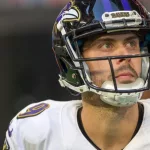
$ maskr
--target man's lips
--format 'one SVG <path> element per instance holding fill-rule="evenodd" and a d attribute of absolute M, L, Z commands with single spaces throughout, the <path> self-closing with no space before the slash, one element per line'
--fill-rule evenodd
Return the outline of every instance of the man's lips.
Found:
<path fill-rule="evenodd" d="M 120 73 L 120 74 L 116 76 L 116 78 L 123 77 L 134 77 L 134 75 L 133 74 L 129 72 L 124 72 L 126 73 Z"/>

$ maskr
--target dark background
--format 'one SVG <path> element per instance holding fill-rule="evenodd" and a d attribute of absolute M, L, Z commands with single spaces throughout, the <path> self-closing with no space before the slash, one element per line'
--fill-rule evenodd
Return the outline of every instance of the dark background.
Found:
<path fill-rule="evenodd" d="M 51 45 L 51 33 L 53 24 L 62 6 L 56 7 L 56 5 L 45 6 L 40 4 L 35 7 L 30 5 L 30 6 L 23 7 L 22 5 L 7 8 L 7 7 L 0 9 L 0 98 L 1 102 L 0 117 L 0 149 L 2 149 L 3 142 L 8 125 L 11 120 L 17 112 L 30 103 L 48 99 L 61 100 L 68 100 L 73 98 L 67 91 L 59 86 L 58 79 L 58 70 L 52 50 Z"/>
<path fill-rule="evenodd" d="M 0 3 L 0 99 L 1 103 L 0 116 L 0 148 L 1 150 L 7 128 L 10 121 L 15 114 L 20 110 L 27 105 L 33 102 L 36 102 L 48 99 L 61 100 L 76 99 L 72 96 L 65 89 L 61 88 L 58 82 L 58 70 L 51 47 L 51 35 L 52 27 L 56 17 L 60 11 L 63 5 L 63 0 L 9 0 L 1 0 Z M 147 5 L 145 6 L 150 7 L 148 1 L 149 0 L 141 0 Z"/>

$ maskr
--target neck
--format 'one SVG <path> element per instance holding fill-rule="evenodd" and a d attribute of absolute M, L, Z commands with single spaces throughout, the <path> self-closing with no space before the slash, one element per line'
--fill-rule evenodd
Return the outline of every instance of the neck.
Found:
<path fill-rule="evenodd" d="M 81 113 L 81 117 L 84 129 L 87 134 L 91 139 L 94 143 L 102 149 L 109 149 L 113 150 L 113 146 L 115 150 L 123 148 L 128 144 L 131 139 L 136 127 L 138 120 L 138 105 L 136 104 L 130 107 L 125 107 L 119 108 L 108 105 L 104 104 L 106 105 L 98 106 L 92 105 L 84 101 L 83 102 L 83 108 Z"/>

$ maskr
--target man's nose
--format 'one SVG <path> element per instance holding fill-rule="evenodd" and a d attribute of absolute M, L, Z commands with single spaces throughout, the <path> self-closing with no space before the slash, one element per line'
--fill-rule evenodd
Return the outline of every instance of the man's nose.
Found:
<path fill-rule="evenodd" d="M 126 49 L 128 48 L 126 48 L 122 46 L 118 48 L 117 52 L 117 56 L 121 55 L 122 56 L 130 55 L 129 50 Z M 127 62 L 125 63 L 130 63 L 131 59 L 132 58 L 120 58 L 118 59 L 117 60 L 117 64 L 123 63 Z"/>

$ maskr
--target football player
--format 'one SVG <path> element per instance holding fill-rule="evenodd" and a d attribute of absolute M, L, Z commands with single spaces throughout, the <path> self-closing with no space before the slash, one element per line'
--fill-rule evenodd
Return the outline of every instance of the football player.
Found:
<path fill-rule="evenodd" d="M 150 32 L 150 18 L 149 14 L 142 4 L 136 0 L 72 0 L 61 11 L 56 20 L 52 33 L 52 38 L 53 50 L 60 70 L 59 79 L 61 86 L 66 88 L 73 92 L 81 93 L 82 100 L 76 100 L 64 102 L 49 100 L 43 101 L 39 103 L 29 105 L 16 115 L 10 124 L 6 133 L 6 137 L 5 144 L 3 149 L 18 150 L 150 150 L 150 140 L 149 136 L 150 130 L 150 100 L 142 101 L 141 98 L 143 91 L 150 89 L 150 77 L 149 72 L 150 66 L 149 62 L 150 52 Z"/>

